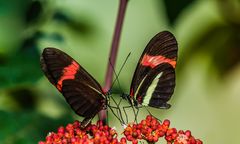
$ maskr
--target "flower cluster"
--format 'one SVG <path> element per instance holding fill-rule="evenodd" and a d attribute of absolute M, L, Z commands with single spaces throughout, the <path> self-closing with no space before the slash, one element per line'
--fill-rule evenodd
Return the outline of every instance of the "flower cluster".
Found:
<path fill-rule="evenodd" d="M 125 144 L 129 141 L 136 144 L 140 141 L 146 140 L 149 143 L 157 143 L 160 138 L 164 137 L 168 144 L 202 144 L 202 141 L 194 138 L 189 130 L 185 131 L 185 132 L 181 130 L 177 131 L 176 128 L 170 128 L 170 120 L 165 120 L 161 123 L 155 118 L 149 115 L 143 120 L 137 124 L 128 124 L 123 133 L 124 135 L 119 141 L 118 135 L 115 129 L 103 124 L 101 121 L 98 121 L 97 124 L 91 124 L 84 129 L 80 129 L 80 122 L 76 120 L 73 124 L 69 124 L 65 127 L 59 127 L 57 133 L 51 132 L 46 138 L 45 142 L 42 141 L 38 144 Z"/>
<path fill-rule="evenodd" d="M 56 133 L 53 132 L 49 133 L 47 137 L 45 142 L 41 141 L 40 140 L 39 144 L 94 144 L 109 144 L 107 143 L 115 144 L 119 144 L 117 137 L 117 132 L 112 128 L 106 125 L 102 125 L 104 124 L 100 121 L 98 121 L 96 125 L 94 124 L 90 124 L 87 128 L 83 129 L 80 128 L 80 123 L 79 121 L 75 121 L 73 124 L 69 124 L 65 127 L 67 128 L 62 127 L 62 126 L 58 128 L 58 132 Z"/>
<path fill-rule="evenodd" d="M 188 130 L 184 132 L 185 131 L 181 130 L 177 131 L 176 128 L 170 128 L 170 121 L 168 120 L 164 120 L 162 124 L 155 118 L 149 115 L 145 118 L 147 119 L 142 120 L 139 124 L 135 124 L 129 125 L 125 128 L 124 133 L 124 134 L 128 141 L 132 141 L 133 144 L 137 144 L 139 140 L 145 140 L 149 143 L 154 143 L 158 142 L 159 138 L 164 137 L 168 144 L 202 144 L 202 141 L 198 139 L 196 139 L 192 136 L 190 131 Z"/>

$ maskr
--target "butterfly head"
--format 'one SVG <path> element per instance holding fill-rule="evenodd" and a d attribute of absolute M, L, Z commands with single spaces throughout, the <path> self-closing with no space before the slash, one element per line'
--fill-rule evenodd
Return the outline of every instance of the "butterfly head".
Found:
<path fill-rule="evenodd" d="M 128 94 L 123 93 L 121 96 L 121 97 L 129 102 L 129 104 L 134 105 L 134 102 L 132 96 Z"/>

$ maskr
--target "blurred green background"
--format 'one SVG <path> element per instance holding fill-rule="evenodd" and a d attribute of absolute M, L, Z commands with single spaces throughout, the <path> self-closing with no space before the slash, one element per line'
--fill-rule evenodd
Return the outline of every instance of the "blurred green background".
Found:
<path fill-rule="evenodd" d="M 202 139 L 206 144 L 230 144 L 239 142 L 240 99 L 240 0 L 133 0 L 129 0 L 117 60 L 116 70 L 117 72 L 130 51 L 132 53 L 119 78 L 124 92 L 128 92 L 134 70 L 140 55 L 148 41 L 157 33 L 164 30 L 168 30 L 174 33 L 179 43 L 179 54 L 177 70 L 177 83 L 174 95 L 170 101 L 172 107 L 168 110 L 162 110 L 150 109 L 153 113 L 163 119 L 170 119 L 173 127 L 184 130 L 190 129 L 195 137 Z M 32 144 L 44 139 L 48 132 L 55 131 L 61 125 L 65 125 L 75 119 L 82 119 L 74 114 L 58 91 L 51 85 L 43 75 L 39 65 L 39 56 L 44 47 L 56 47 L 68 53 L 80 63 L 99 83 L 103 85 L 118 6 L 118 0 L 26 0 L 19 1 L 15 0 L 5 1 L 1 0 L 0 5 L 0 144 Z M 110 125 L 118 125 L 114 121 L 110 113 Z M 121 93 L 117 84 L 113 91 Z"/>

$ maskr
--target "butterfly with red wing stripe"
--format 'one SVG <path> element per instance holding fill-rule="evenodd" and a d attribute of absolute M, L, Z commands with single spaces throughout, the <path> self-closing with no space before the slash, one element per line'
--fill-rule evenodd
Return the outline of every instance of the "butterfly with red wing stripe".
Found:
<path fill-rule="evenodd" d="M 153 37 L 146 47 L 139 61 L 134 74 L 133 77 L 130 89 L 130 93 L 127 98 L 128 98 L 131 104 L 137 106 L 137 104 L 159 108 L 169 108 L 170 106 L 167 102 L 171 97 L 173 93 L 175 85 L 175 71 L 177 56 L 177 43 L 175 37 L 169 32 L 165 31 L 159 33 Z M 41 67 L 48 80 L 61 92 L 72 109 L 79 115 L 85 117 L 81 125 L 83 129 L 89 124 L 91 120 L 98 112 L 106 107 L 107 103 L 107 98 L 100 85 L 93 77 L 70 56 L 56 48 L 45 48 L 40 59 Z"/>
<path fill-rule="evenodd" d="M 171 106 L 167 102 L 171 97 L 174 91 L 175 85 L 175 70 L 177 58 L 177 54 L 178 48 L 176 39 L 173 34 L 167 31 L 163 31 L 154 36 L 147 45 L 142 54 L 139 60 L 138 64 L 134 73 L 130 89 L 130 93 L 129 98 L 131 104 L 137 106 L 138 104 L 146 106 L 149 106 L 157 108 L 163 108 L 167 109 Z"/>
<path fill-rule="evenodd" d="M 44 73 L 48 79 L 63 95 L 68 103 L 75 112 L 79 115 L 85 117 L 81 125 L 84 129 L 90 122 L 93 117 L 101 110 L 105 107 L 106 101 L 104 93 L 99 83 L 82 67 L 71 57 L 62 51 L 58 49 L 54 48 L 45 48 L 42 54 L 40 61 L 41 67 Z"/>

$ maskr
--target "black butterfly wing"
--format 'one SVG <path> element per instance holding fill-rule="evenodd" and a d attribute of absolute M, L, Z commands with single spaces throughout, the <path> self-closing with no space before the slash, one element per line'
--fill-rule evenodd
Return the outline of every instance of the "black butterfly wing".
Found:
<path fill-rule="evenodd" d="M 139 104 L 146 105 L 159 108 L 168 108 L 171 106 L 166 103 L 171 97 L 173 93 L 175 85 L 175 70 L 177 58 L 177 50 L 178 52 L 177 42 L 173 34 L 167 31 L 163 31 L 154 36 L 149 42 L 141 56 L 135 71 L 133 77 L 130 89 L 130 95 L 132 98 L 137 100 Z M 170 73 L 170 75 L 167 74 Z"/>
<path fill-rule="evenodd" d="M 155 107 L 158 108 L 169 108 L 170 106 L 167 102 L 171 97 L 174 91 L 175 83 L 175 71 L 171 64 L 166 63 L 162 63 L 151 70 L 143 79 L 138 88 L 136 92 L 137 94 L 136 99 L 138 103 L 142 105 Z"/>
<path fill-rule="evenodd" d="M 55 48 L 45 48 L 42 54 L 40 62 L 41 63 L 41 67 L 44 73 L 48 79 L 63 95 L 68 103 L 75 112 L 79 115 L 87 118 L 91 118 L 95 116 L 97 112 L 103 109 L 105 98 L 102 91 L 101 87 L 97 81 L 82 67 L 71 57 L 62 51 Z"/>

